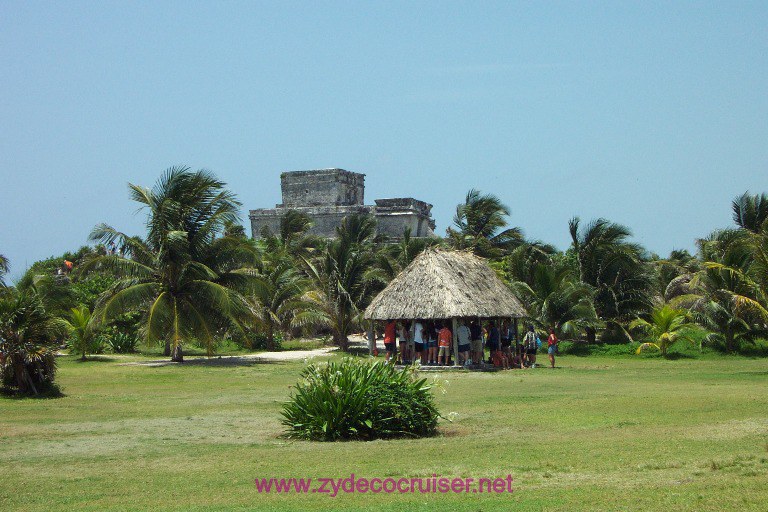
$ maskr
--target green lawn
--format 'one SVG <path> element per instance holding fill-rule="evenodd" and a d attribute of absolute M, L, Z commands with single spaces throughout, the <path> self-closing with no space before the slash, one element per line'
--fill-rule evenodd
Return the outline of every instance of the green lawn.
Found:
<path fill-rule="evenodd" d="M 155 367 L 123 366 L 120 359 L 82 363 L 63 357 L 58 378 L 66 397 L 36 401 L 0 398 L 0 510 L 329 510 L 409 511 L 414 510 L 478 511 L 495 510 L 765 510 L 768 499 L 768 360 L 726 356 L 668 361 L 657 358 L 564 356 L 558 360 L 560 368 L 488 373 L 442 373 L 438 378 L 446 383 L 437 398 L 442 414 L 458 413 L 453 423 L 442 421 L 440 437 L 423 440 L 329 443 L 292 442 L 282 439 L 278 413 L 303 363 L 278 363 L 231 367 L 198 365 Z M 350 473 L 369 478 L 431 477 L 515 477 L 513 494 L 341 494 L 335 498 L 322 494 L 258 494 L 252 480 L 263 477 L 346 478 Z"/>

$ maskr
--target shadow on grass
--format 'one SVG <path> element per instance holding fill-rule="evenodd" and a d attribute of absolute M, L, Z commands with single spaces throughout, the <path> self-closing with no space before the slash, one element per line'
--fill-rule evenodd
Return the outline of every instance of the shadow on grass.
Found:
<path fill-rule="evenodd" d="M 247 367 L 259 365 L 269 365 L 286 363 L 284 361 L 264 359 L 253 356 L 220 356 L 220 357 L 185 359 L 183 363 L 173 362 L 169 360 L 154 360 L 125 363 L 125 365 L 136 366 L 158 367 L 175 366 L 186 367 L 190 366 L 211 367 Z"/>
<path fill-rule="evenodd" d="M 688 353 L 676 352 L 670 352 L 666 355 L 665 359 L 669 360 L 692 359 L 697 359 L 697 357 Z"/>
<path fill-rule="evenodd" d="M 77 363 L 91 363 L 91 362 L 95 363 L 104 362 L 114 362 L 118 360 L 118 359 L 112 357 L 97 355 L 88 356 L 84 361 L 81 357 L 76 357 L 72 360 Z"/>
<path fill-rule="evenodd" d="M 0 397 L 15 400 L 23 400 L 27 399 L 40 400 L 57 399 L 66 397 L 67 395 L 61 392 L 60 388 L 56 385 L 55 385 L 49 389 L 44 391 L 37 395 L 22 393 L 17 390 L 5 387 L 0 387 Z"/>

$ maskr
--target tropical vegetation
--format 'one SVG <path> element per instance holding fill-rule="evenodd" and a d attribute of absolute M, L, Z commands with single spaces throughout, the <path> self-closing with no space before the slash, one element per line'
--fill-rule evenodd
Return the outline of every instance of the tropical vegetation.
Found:
<path fill-rule="evenodd" d="M 282 414 L 287 436 L 292 438 L 325 441 L 350 440 L 367 440 L 403 437 L 426 437 L 436 434 L 439 416 L 432 393 L 433 385 L 427 383 L 426 379 L 415 377 L 413 372 L 380 362 L 370 363 L 351 358 L 338 361 L 309 365 L 301 371 L 301 378 L 289 400 L 283 407 Z"/>
<path fill-rule="evenodd" d="M 375 218 L 365 215 L 348 215 L 331 240 L 311 235 L 312 219 L 300 211 L 288 211 L 274 233 L 266 228 L 258 239 L 248 238 L 237 216 L 241 203 L 225 184 L 208 171 L 179 166 L 168 169 L 152 188 L 129 184 L 130 197 L 146 214 L 145 233 L 129 234 L 102 223 L 94 228 L 90 238 L 94 245 L 34 263 L 14 285 L 7 283 L 8 260 L 0 254 L 0 292 L 10 300 L 36 300 L 50 318 L 67 327 L 58 340 L 82 357 L 104 348 L 117 352 L 133 351 L 138 337 L 151 346 L 161 345 L 173 361 L 183 361 L 183 346 L 200 346 L 211 355 L 223 339 L 231 339 L 246 349 L 279 347 L 280 341 L 303 336 L 327 336 L 344 351 L 349 350 L 349 335 L 367 328 L 360 315 L 374 295 L 428 247 L 439 245 L 483 255 L 523 302 L 529 314 L 523 321 L 540 329 L 554 328 L 559 337 L 586 344 L 643 342 L 665 356 L 695 328 L 697 344 L 731 352 L 746 349 L 768 335 L 768 196 L 745 193 L 732 201 L 734 227 L 715 231 L 699 238 L 695 255 L 679 249 L 662 258 L 633 241 L 630 228 L 602 218 L 584 222 L 576 216 L 566 225 L 572 243 L 562 251 L 543 241 L 526 239 L 521 228 L 511 226 L 509 209 L 498 196 L 471 189 L 457 210 L 445 237 L 415 238 L 407 229 L 397 241 L 377 236 Z M 62 266 L 65 260 L 73 263 L 72 272 Z"/>

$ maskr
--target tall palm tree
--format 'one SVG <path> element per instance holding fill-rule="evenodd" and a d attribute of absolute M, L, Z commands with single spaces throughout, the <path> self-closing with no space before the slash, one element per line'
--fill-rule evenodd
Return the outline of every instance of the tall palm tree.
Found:
<path fill-rule="evenodd" d="M 578 280 L 573 270 L 562 257 L 556 258 L 549 257 L 544 261 L 536 263 L 531 270 L 517 269 L 526 280 L 512 280 L 511 287 L 524 301 L 531 316 L 529 320 L 543 328 L 554 327 L 557 332 L 567 336 L 574 336 L 588 328 L 595 329 L 600 325 L 593 303 L 594 289 Z"/>
<path fill-rule="evenodd" d="M 385 279 L 381 271 L 374 266 L 375 259 L 373 241 L 375 230 L 375 221 L 371 215 L 354 214 L 346 217 L 337 231 L 337 238 L 330 241 L 316 258 L 305 260 L 306 268 L 315 288 L 311 296 L 322 316 L 325 324 L 331 328 L 334 342 L 344 351 L 348 351 L 348 336 L 354 326 L 359 323 L 361 313 Z"/>
<path fill-rule="evenodd" d="M 291 259 L 279 255 L 271 254 L 262 261 L 258 272 L 254 277 L 247 296 L 255 313 L 256 324 L 266 333 L 268 348 L 275 348 L 275 328 L 287 333 L 292 327 L 298 327 L 317 320 L 314 303 L 306 297 L 309 286 L 309 280 L 296 267 Z"/>
<path fill-rule="evenodd" d="M 639 245 L 626 241 L 631 234 L 629 229 L 619 224 L 612 223 L 604 219 L 597 219 L 582 228 L 580 220 L 577 216 L 568 223 L 572 241 L 572 248 L 576 256 L 579 280 L 595 288 L 594 300 L 596 311 L 601 319 L 611 322 L 622 329 L 621 324 L 651 309 L 653 277 L 648 264 L 644 259 L 644 250 Z M 588 329 L 587 333 L 589 341 L 594 341 L 594 331 Z"/>
<path fill-rule="evenodd" d="M 690 292 L 675 299 L 675 304 L 686 304 L 694 313 L 695 320 L 713 333 L 708 337 L 708 341 L 721 341 L 728 352 L 733 351 L 741 341 L 749 341 L 765 335 L 768 322 L 768 297 L 765 289 L 755 277 L 754 268 L 758 261 L 754 248 L 755 239 L 744 230 L 722 230 L 714 233 L 707 238 L 699 241 L 700 254 L 706 259 L 703 264 L 703 269 L 695 274 L 690 281 Z"/>
<path fill-rule="evenodd" d="M 102 320 L 109 319 L 130 310 L 145 312 L 144 327 L 147 341 L 164 340 L 170 349 L 173 361 L 183 362 L 182 343 L 194 340 L 202 341 L 211 354 L 215 335 L 229 325 L 239 325 L 239 320 L 248 310 L 240 291 L 244 289 L 249 274 L 240 268 L 255 254 L 247 240 L 240 238 L 219 238 L 225 226 L 236 221 L 239 202 L 213 174 L 204 170 L 192 171 L 186 167 L 169 168 L 152 189 L 130 184 L 131 197 L 147 210 L 147 238 L 131 237 L 105 224 L 97 226 L 90 235 L 92 239 L 106 244 L 117 242 L 124 256 L 108 255 L 98 257 L 89 264 L 89 268 L 108 267 L 123 277 L 99 304 L 99 314 Z"/>
<path fill-rule="evenodd" d="M 510 216 L 510 210 L 499 198 L 492 194 L 481 194 L 477 189 L 471 189 L 467 194 L 464 203 L 458 205 L 453 220 L 455 228 L 448 228 L 447 233 L 449 241 L 454 247 L 461 249 L 470 249 L 477 254 L 484 257 L 498 257 L 520 244 L 524 241 L 522 230 L 518 227 L 506 228 L 508 221 L 504 218 Z"/>

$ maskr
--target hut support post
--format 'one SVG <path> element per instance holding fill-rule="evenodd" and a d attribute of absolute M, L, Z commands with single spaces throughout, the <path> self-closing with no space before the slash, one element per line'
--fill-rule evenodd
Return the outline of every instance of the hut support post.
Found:
<path fill-rule="evenodd" d="M 374 322 L 375 322 L 372 318 L 369 323 L 368 332 L 368 345 L 369 355 L 372 356 L 374 355 L 375 347 L 375 335 Z"/>
<path fill-rule="evenodd" d="M 459 366 L 458 347 L 458 337 L 457 333 L 458 325 L 458 320 L 454 317 L 452 320 L 452 332 L 453 348 L 454 362 L 454 366 Z"/>

